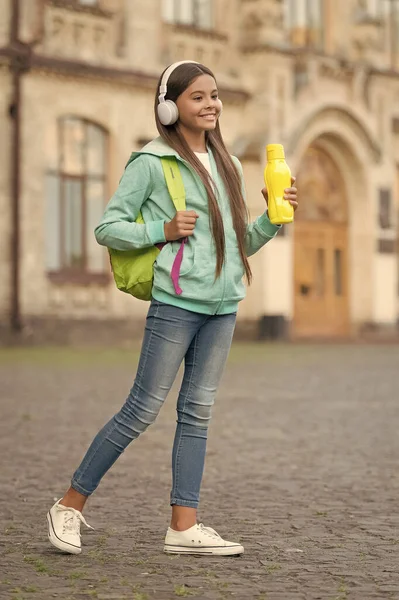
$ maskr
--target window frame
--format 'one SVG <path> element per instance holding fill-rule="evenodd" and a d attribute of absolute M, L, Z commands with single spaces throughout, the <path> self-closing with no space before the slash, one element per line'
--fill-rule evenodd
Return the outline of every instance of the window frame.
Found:
<path fill-rule="evenodd" d="M 378 191 L 378 216 L 379 228 L 382 230 L 389 230 L 393 228 L 392 217 L 393 205 L 392 190 L 388 187 L 381 187 Z"/>
<path fill-rule="evenodd" d="M 292 32 L 303 30 L 306 38 L 302 47 L 322 48 L 324 46 L 325 34 L 325 17 L 324 4 L 323 0 L 284 0 L 284 14 L 285 28 L 287 32 L 288 38 L 292 44 Z M 317 31 L 317 40 L 312 40 L 310 34 Z"/>
<path fill-rule="evenodd" d="M 374 19 L 380 20 L 388 16 L 390 12 L 390 4 L 389 0 L 363 0 L 363 6 L 360 6 L 358 10 L 364 11 L 366 15 Z"/>
<path fill-rule="evenodd" d="M 59 269 L 47 269 L 47 274 L 50 280 L 57 283 L 74 282 L 82 284 L 97 283 L 107 284 L 111 278 L 106 266 L 106 261 L 104 257 L 102 271 L 93 271 L 88 268 L 88 238 L 87 225 L 88 207 L 87 186 L 90 181 L 100 181 L 104 189 L 103 208 L 105 207 L 108 188 L 109 134 L 105 127 L 98 123 L 89 119 L 72 114 L 62 115 L 57 120 L 57 167 L 46 171 L 46 176 L 50 175 L 56 177 L 59 194 L 58 245 L 59 259 Z M 66 245 L 66 210 L 65 185 L 67 181 L 80 181 L 81 189 L 81 243 L 83 264 L 79 266 L 68 265 L 68 261 Z M 82 164 L 82 174 L 74 174 L 64 168 L 65 132 L 65 123 L 69 120 L 79 121 L 80 126 L 84 128 Z M 102 133 L 103 145 L 103 163 L 100 174 L 90 174 L 88 166 L 88 155 L 89 151 L 88 138 L 88 129 L 89 125 Z"/>
<path fill-rule="evenodd" d="M 203 0 L 169 0 L 170 6 L 170 8 L 166 8 L 166 3 L 168 0 L 163 0 L 162 11 L 163 21 L 173 25 L 191 27 L 200 31 L 211 31 L 215 29 L 214 16 L 214 0 L 204 0 L 208 3 L 208 9 L 209 25 L 200 24 L 199 19 L 201 12 L 200 2 L 205 1 Z M 190 11 L 193 15 L 191 20 L 187 21 L 182 18 L 182 11 L 183 2 L 190 2 Z M 167 14 L 171 8 L 173 14 L 169 17 Z"/>
<path fill-rule="evenodd" d="M 77 3 L 82 6 L 87 7 L 98 7 L 99 3 L 99 1 L 97 0 L 88 0 L 90 1 L 84 0 L 77 0 Z"/>

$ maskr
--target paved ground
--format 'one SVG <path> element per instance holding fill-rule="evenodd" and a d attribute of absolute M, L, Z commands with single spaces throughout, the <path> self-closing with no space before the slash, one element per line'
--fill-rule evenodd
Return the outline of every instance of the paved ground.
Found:
<path fill-rule="evenodd" d="M 242 558 L 166 557 L 161 551 L 169 514 L 170 454 L 174 428 L 174 392 L 170 396 L 156 424 L 126 452 L 106 477 L 89 504 L 85 516 L 96 530 L 83 533 L 84 551 L 80 557 L 60 555 L 47 543 L 45 514 L 54 499 L 63 493 L 71 474 L 98 428 L 119 408 L 130 385 L 138 353 L 123 351 L 0 350 L 1 419 L 0 424 L 0 543 L 0 598 L 10 600 L 42 599 L 167 600 L 183 597 L 223 600 L 236 597 L 241 600 L 338 600 L 399 599 L 399 435 L 399 346 L 235 346 L 219 394 L 212 427 L 201 504 L 200 520 L 245 545 L 246 553 Z"/>

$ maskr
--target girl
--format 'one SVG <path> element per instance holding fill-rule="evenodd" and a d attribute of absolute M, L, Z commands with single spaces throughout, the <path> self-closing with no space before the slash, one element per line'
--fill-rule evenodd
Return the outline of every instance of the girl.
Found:
<path fill-rule="evenodd" d="M 245 295 L 243 276 L 250 282 L 251 274 L 248 258 L 275 236 L 279 228 L 269 222 L 267 210 L 255 222 L 248 224 L 244 193 L 242 168 L 238 159 L 229 155 L 224 144 L 218 121 L 222 108 L 214 76 L 208 68 L 192 61 L 182 61 L 166 69 L 159 82 L 155 102 L 155 119 L 160 136 L 133 155 L 95 233 L 98 243 L 119 250 L 142 248 L 165 243 L 154 265 L 154 284 L 136 378 L 126 401 L 119 412 L 98 433 L 72 478 L 71 487 L 47 514 L 50 542 L 60 550 L 75 554 L 81 553 L 80 524 L 88 526 L 82 514 L 87 499 L 95 490 L 103 477 L 127 446 L 154 422 L 184 359 L 184 375 L 177 403 L 177 424 L 172 455 L 171 522 L 166 534 L 164 552 L 171 553 L 237 555 L 245 551 L 240 544 L 224 540 L 215 530 L 197 523 L 197 511 L 205 457 L 208 427 L 216 392 L 232 341 L 238 303 Z M 188 210 L 176 212 L 166 185 L 160 157 L 175 156 L 183 179 Z M 177 280 L 171 274 L 177 254 L 185 247 Z M 287 188 L 285 198 L 297 208 L 297 192 L 295 187 Z M 145 224 L 134 223 L 140 210 Z M 267 202 L 266 189 L 261 191 Z"/>

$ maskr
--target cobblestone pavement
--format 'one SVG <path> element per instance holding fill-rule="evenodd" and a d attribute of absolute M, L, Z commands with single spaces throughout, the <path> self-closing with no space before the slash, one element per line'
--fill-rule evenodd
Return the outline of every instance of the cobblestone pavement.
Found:
<path fill-rule="evenodd" d="M 161 548 L 169 516 L 170 454 L 174 430 L 176 385 L 154 426 L 128 449 L 104 479 L 84 514 L 95 530 L 83 531 L 84 552 L 79 556 L 60 555 L 47 541 L 45 512 L 68 485 L 70 476 L 99 427 L 119 408 L 131 384 L 138 351 L 36 350 L 0 350 L 0 391 L 1 397 L 0 450 L 1 471 L 0 486 L 0 598 L 10 600 L 42 599 L 167 600 L 183 597 L 223 600 L 340 600 L 399 599 L 399 469 L 399 346 L 235 345 L 218 396 L 211 428 L 199 519 L 230 539 L 244 543 L 246 553 L 240 558 L 165 556 Z"/>

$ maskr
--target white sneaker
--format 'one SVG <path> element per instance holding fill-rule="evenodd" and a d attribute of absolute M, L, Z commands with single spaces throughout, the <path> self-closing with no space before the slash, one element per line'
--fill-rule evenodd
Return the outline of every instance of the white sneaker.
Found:
<path fill-rule="evenodd" d="M 215 530 L 202 524 L 197 524 L 187 530 L 183 531 L 175 531 L 169 527 L 165 539 L 164 552 L 172 554 L 178 553 L 195 554 L 224 555 L 239 555 L 244 552 L 244 548 L 239 544 L 224 540 L 221 537 Z"/>
<path fill-rule="evenodd" d="M 78 510 L 61 505 L 58 500 L 47 514 L 48 528 L 48 537 L 51 544 L 60 550 L 68 553 L 75 554 L 81 553 L 81 542 L 80 525 L 82 521 L 88 528 L 93 529 L 85 520 L 82 514 Z"/>

